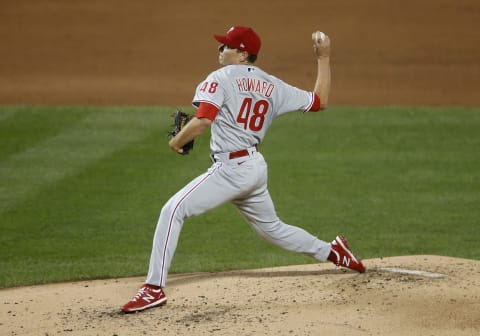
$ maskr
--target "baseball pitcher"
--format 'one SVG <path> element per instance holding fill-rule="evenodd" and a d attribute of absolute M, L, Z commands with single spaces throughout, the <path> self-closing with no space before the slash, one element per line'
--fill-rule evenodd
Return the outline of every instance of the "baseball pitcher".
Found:
<path fill-rule="evenodd" d="M 213 35 L 219 43 L 218 58 L 221 67 L 211 73 L 197 86 L 192 104 L 197 108 L 195 116 L 170 138 L 169 145 L 173 151 L 183 154 L 192 148 L 189 144 L 207 129 L 211 128 L 210 144 L 212 165 L 205 173 L 194 179 L 167 201 L 161 211 L 154 237 L 147 280 L 132 299 L 122 307 L 123 312 L 129 313 L 165 304 L 167 300 L 164 290 L 168 273 L 185 218 L 198 215 L 228 202 L 234 204 L 255 232 L 267 241 L 287 250 L 309 255 L 321 262 L 329 260 L 337 265 L 362 273 L 366 271 L 360 259 L 353 254 L 344 238 L 340 234 L 330 243 L 321 240 L 301 228 L 284 223 L 278 217 L 267 187 L 267 164 L 259 149 L 266 132 L 274 120 L 282 114 L 295 111 L 312 112 L 327 109 L 330 86 L 330 38 L 322 32 L 317 31 L 312 34 L 313 49 L 317 62 L 317 73 L 313 91 L 299 89 L 271 75 L 255 65 L 261 46 L 261 39 L 251 27 L 234 26 L 224 35 Z"/>

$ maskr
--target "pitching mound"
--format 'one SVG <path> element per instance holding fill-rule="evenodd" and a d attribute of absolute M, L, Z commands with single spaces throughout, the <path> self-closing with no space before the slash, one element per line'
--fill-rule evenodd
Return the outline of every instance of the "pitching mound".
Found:
<path fill-rule="evenodd" d="M 480 261 L 433 256 L 413 256 L 366 260 L 367 274 L 358 274 L 335 269 L 331 264 L 314 264 L 246 271 L 172 275 L 167 289 L 168 305 L 140 313 L 125 315 L 118 308 L 134 295 L 143 278 L 90 281 L 29 287 L 1 290 L 0 323 L 0 335 L 241 335 L 478 335 L 480 331 Z"/>

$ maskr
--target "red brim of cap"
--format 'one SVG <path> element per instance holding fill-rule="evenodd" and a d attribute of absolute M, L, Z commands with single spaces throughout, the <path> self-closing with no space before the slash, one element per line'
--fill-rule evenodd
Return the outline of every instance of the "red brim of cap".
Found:
<path fill-rule="evenodd" d="M 214 37 L 216 40 L 222 44 L 227 44 L 227 39 L 226 35 L 214 35 Z"/>

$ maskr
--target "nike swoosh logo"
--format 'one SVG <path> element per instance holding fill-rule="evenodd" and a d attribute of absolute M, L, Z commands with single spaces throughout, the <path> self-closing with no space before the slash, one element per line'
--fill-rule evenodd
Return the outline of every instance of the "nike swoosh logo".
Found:
<path fill-rule="evenodd" d="M 246 162 L 247 161 L 241 161 L 236 163 L 238 164 L 239 165 L 240 165 Z"/>

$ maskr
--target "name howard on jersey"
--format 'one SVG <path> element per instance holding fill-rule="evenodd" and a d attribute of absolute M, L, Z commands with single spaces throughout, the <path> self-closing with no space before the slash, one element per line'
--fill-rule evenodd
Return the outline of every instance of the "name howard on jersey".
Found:
<path fill-rule="evenodd" d="M 253 78 L 249 78 L 243 77 L 245 78 L 240 78 L 234 79 L 237 85 L 240 92 L 252 92 L 260 94 L 266 97 L 270 97 L 275 87 L 273 83 Z"/>

